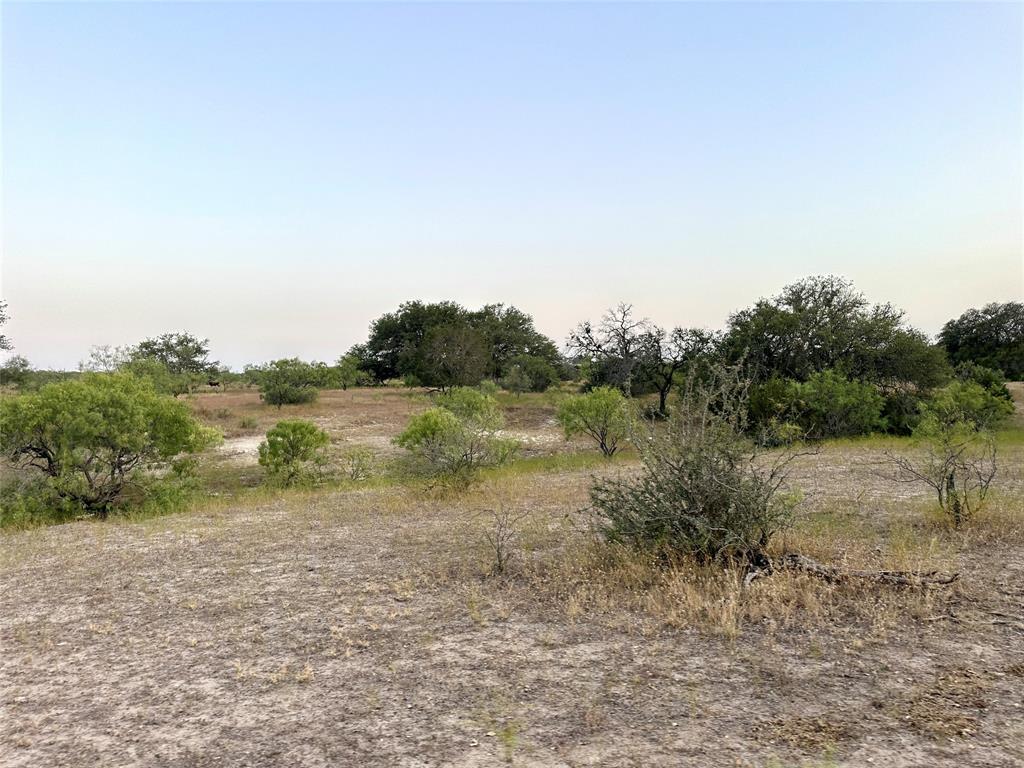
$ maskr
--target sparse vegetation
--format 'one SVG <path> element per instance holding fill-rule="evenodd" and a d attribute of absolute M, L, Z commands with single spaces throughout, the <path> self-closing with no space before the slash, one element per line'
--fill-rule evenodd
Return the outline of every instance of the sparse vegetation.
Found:
<path fill-rule="evenodd" d="M 926 408 L 923 418 L 913 433 L 924 449 L 924 458 L 917 460 L 899 455 L 889 455 L 897 470 L 896 480 L 925 484 L 935 492 L 938 504 L 954 527 L 958 529 L 973 517 L 983 504 L 998 470 L 996 446 L 993 436 L 978 419 L 979 410 L 977 406 L 982 390 L 975 384 L 961 385 L 957 383 L 934 404 Z M 964 388 L 975 388 L 974 392 L 964 392 Z"/>

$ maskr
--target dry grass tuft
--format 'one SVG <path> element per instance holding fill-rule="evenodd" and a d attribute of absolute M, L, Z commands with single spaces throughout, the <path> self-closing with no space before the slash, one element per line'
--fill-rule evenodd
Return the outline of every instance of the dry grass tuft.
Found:
<path fill-rule="evenodd" d="M 939 674 L 931 684 L 913 689 L 905 700 L 894 704 L 893 716 L 901 717 L 907 724 L 919 731 L 936 739 L 954 736 L 966 737 L 974 735 L 978 730 L 980 720 L 988 706 L 987 693 L 991 685 L 983 674 L 968 668 L 962 668 Z"/>
<path fill-rule="evenodd" d="M 807 754 L 817 755 L 831 753 L 840 745 L 857 737 L 857 730 L 849 724 L 842 722 L 842 715 L 838 714 L 830 716 L 798 716 L 782 717 L 755 724 L 752 729 L 759 740 L 771 744 L 783 744 Z"/>

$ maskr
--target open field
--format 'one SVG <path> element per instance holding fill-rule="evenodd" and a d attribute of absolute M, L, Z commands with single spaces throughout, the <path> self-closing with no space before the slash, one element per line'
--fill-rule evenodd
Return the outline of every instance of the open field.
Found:
<path fill-rule="evenodd" d="M 554 405 L 544 396 L 505 399 L 508 430 L 525 441 L 528 461 L 489 473 L 477 488 L 445 497 L 393 482 L 304 491 L 245 490 L 260 481 L 252 446 L 278 418 L 302 414 L 328 430 L 337 447 L 364 446 L 385 457 L 397 451 L 389 441 L 427 400 L 421 395 L 380 389 L 325 393 L 314 405 L 270 409 L 252 392 L 201 394 L 192 403 L 200 415 L 226 432 L 227 441 L 204 457 L 204 478 L 224 477 L 220 498 L 204 500 L 190 513 L 132 521 L 83 522 L 0 535 L 0 764 L 7 766 L 653 766 L 1014 766 L 1024 764 L 1024 446 L 1018 426 L 1000 440 L 1001 471 L 993 500 L 981 518 L 963 532 L 951 531 L 932 513 L 930 496 L 913 486 L 891 484 L 878 470 L 885 449 L 907 447 L 895 439 L 844 440 L 800 460 L 790 482 L 805 492 L 796 525 L 777 545 L 846 567 L 960 571 L 954 587 L 919 591 L 861 584 L 831 585 L 805 575 L 779 574 L 742 590 L 737 572 L 680 562 L 666 569 L 634 553 L 595 546 L 585 511 L 591 475 L 632 471 L 632 458 L 598 461 L 583 443 L 566 445 L 552 420 Z M 485 540 L 493 509 L 521 513 L 512 566 L 505 576 L 490 575 L 493 557 Z"/>

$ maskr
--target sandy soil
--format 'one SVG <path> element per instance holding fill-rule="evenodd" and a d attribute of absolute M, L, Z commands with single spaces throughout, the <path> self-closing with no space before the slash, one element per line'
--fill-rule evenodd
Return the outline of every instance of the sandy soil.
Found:
<path fill-rule="evenodd" d="M 191 400 L 192 407 L 205 422 L 221 430 L 226 438 L 212 451 L 214 455 L 241 466 L 256 464 L 258 446 L 267 430 L 282 418 L 307 418 L 328 432 L 335 444 L 342 448 L 355 447 L 371 449 L 380 459 L 404 453 L 392 441 L 405 427 L 410 416 L 431 406 L 430 399 L 424 392 L 375 388 L 377 389 L 325 390 L 314 404 L 269 408 L 262 404 L 255 390 L 235 392 L 199 394 Z M 554 406 L 539 403 L 537 397 L 526 395 L 505 409 L 507 426 L 503 434 L 520 442 L 519 456 L 549 455 L 587 446 L 581 441 L 567 443 L 554 417 Z"/>
<path fill-rule="evenodd" d="M 483 501 L 422 501 L 383 490 L 291 498 L 243 508 L 118 524 L 79 523 L 2 537 L 0 544 L 4 589 L 0 598 L 0 764 L 7 766 L 491 766 L 733 766 L 1020 766 L 1024 760 L 1024 561 L 1020 541 L 966 548 L 959 559 L 964 585 L 934 610 L 944 618 L 901 616 L 881 627 L 854 620 L 818 627 L 754 624 L 735 637 L 720 637 L 702 627 L 669 627 L 618 611 L 594 611 L 572 616 L 513 581 L 484 580 L 469 566 L 465 576 L 440 577 L 446 563 L 456 572 L 480 553 L 460 545 Z M 585 497 L 585 473 L 541 475 L 505 494 L 553 525 Z M 802 470 L 807 476 L 831 472 L 833 488 L 845 471 L 835 458 L 812 457 Z"/>

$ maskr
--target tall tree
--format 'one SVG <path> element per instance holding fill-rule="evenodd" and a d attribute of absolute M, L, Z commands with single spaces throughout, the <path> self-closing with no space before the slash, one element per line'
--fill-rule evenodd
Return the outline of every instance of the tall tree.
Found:
<path fill-rule="evenodd" d="M 667 398 L 682 375 L 701 375 L 699 367 L 717 358 L 721 335 L 715 332 L 698 328 L 675 328 L 670 332 L 653 324 L 641 338 L 641 350 L 637 368 L 638 376 L 649 382 L 659 397 L 659 414 L 668 415 Z"/>
<path fill-rule="evenodd" d="M 567 342 L 570 353 L 590 363 L 592 371 L 599 371 L 600 382 L 590 382 L 613 385 L 629 396 L 632 391 L 632 383 L 639 361 L 650 345 L 650 336 L 655 330 L 647 319 L 634 317 L 632 304 L 621 303 L 605 313 L 597 326 L 586 320 L 570 333 Z"/>
<path fill-rule="evenodd" d="M 171 374 L 205 374 L 216 369 L 218 362 L 208 360 L 209 350 L 209 340 L 198 338 L 187 332 L 180 333 L 166 333 L 154 338 L 147 339 L 139 343 L 134 350 L 134 358 L 150 358 L 158 360 L 165 365 Z"/>
<path fill-rule="evenodd" d="M 420 382 L 426 386 L 439 388 L 443 392 L 459 386 L 474 386 L 482 380 L 487 369 L 489 359 L 485 339 L 481 332 L 465 323 L 432 327 L 428 333 L 424 345 L 426 353 L 421 370 Z"/>

